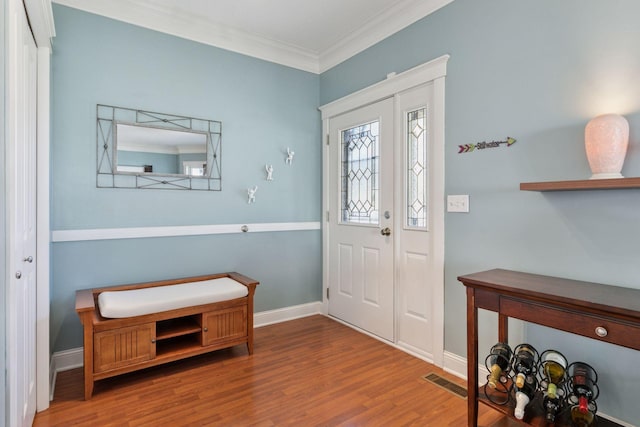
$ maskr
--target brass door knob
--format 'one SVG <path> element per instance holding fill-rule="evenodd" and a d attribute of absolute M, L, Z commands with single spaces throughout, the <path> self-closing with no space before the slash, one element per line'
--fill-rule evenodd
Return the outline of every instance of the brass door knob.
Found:
<path fill-rule="evenodd" d="M 385 236 L 389 236 L 391 233 L 391 229 L 388 227 L 386 227 L 381 230 L 381 235 Z"/>

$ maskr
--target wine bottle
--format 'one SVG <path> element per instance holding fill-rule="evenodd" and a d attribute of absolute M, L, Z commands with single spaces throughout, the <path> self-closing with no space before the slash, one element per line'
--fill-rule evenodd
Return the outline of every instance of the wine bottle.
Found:
<path fill-rule="evenodd" d="M 578 405 L 574 405 L 571 409 L 571 418 L 573 426 L 578 427 L 588 427 L 593 425 L 595 417 L 595 410 L 588 409 L 585 413 Z M 589 405 L 589 406 L 593 406 L 593 402 Z"/>
<path fill-rule="evenodd" d="M 571 405 L 571 418 L 574 425 L 580 427 L 586 427 L 592 425 L 597 411 L 595 400 L 598 397 L 599 391 L 597 384 L 597 373 L 591 366 L 584 362 L 574 362 L 566 369 L 570 380 L 570 393 L 568 400 Z"/>
<path fill-rule="evenodd" d="M 558 385 L 562 383 L 564 379 L 567 366 L 567 360 L 561 353 L 555 350 L 546 350 L 540 357 L 541 362 L 540 363 L 542 372 L 541 376 L 546 384 L 546 394 L 552 399 L 556 399 L 558 392 Z"/>
<path fill-rule="evenodd" d="M 502 374 L 508 367 L 511 359 L 512 351 L 510 347 L 507 343 L 500 343 L 495 344 L 491 349 L 485 363 L 490 369 L 490 375 L 488 381 L 488 385 L 492 388 L 496 388 Z"/>
<path fill-rule="evenodd" d="M 589 410 L 589 403 L 595 400 L 599 394 L 599 390 L 597 384 L 597 373 L 591 366 L 584 362 L 574 362 L 567 369 L 568 375 L 570 379 L 571 397 L 578 400 L 578 406 L 577 410 L 586 414 Z"/>
<path fill-rule="evenodd" d="M 534 375 L 531 375 L 526 376 L 522 387 L 517 389 L 515 396 L 516 398 L 516 406 L 514 410 L 514 417 L 520 420 L 524 419 L 525 408 L 533 398 L 537 387 L 537 381 Z"/>
<path fill-rule="evenodd" d="M 555 422 L 555 417 L 560 411 L 562 403 L 561 399 L 557 395 L 554 397 L 549 397 L 548 393 L 544 393 L 543 402 L 543 407 L 545 411 L 545 418 L 547 422 L 551 424 Z"/>
<path fill-rule="evenodd" d="M 514 348 L 513 370 L 516 374 L 515 384 L 518 389 L 524 388 L 525 378 L 535 372 L 538 359 L 538 354 L 535 348 L 529 344 L 520 344 Z"/>
<path fill-rule="evenodd" d="M 543 392 L 543 397 L 542 404 L 545 411 L 545 418 L 548 423 L 553 423 L 557 414 L 559 413 L 563 400 L 565 394 L 564 389 L 561 385 L 564 381 L 567 364 L 566 358 L 559 352 L 555 350 L 547 350 L 540 355 L 540 367 L 539 372 L 541 380 L 541 389 Z"/>

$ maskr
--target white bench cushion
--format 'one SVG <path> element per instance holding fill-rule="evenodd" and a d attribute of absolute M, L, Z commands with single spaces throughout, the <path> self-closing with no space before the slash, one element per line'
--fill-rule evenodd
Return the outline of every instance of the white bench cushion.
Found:
<path fill-rule="evenodd" d="M 119 291 L 108 291 L 100 293 L 98 297 L 98 303 L 101 315 L 108 318 L 123 318 L 143 315 L 199 305 L 229 300 L 246 296 L 248 292 L 248 288 L 240 283 L 228 277 L 203 281 L 138 289 Z"/>

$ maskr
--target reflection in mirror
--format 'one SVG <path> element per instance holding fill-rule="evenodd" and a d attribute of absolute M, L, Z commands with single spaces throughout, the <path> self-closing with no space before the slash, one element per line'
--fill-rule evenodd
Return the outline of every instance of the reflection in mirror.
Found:
<path fill-rule="evenodd" d="M 207 135 L 201 132 L 179 131 L 146 126 L 116 123 L 116 172 L 152 173 L 176 175 L 206 176 L 206 150 Z"/>
<path fill-rule="evenodd" d="M 167 114 L 102 105 L 97 105 L 97 187 L 221 190 L 221 122 Z"/>

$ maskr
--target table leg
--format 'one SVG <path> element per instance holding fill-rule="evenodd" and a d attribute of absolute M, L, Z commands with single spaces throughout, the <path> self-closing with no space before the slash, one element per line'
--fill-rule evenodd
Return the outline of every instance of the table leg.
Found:
<path fill-rule="evenodd" d="M 477 427 L 478 407 L 478 313 L 477 307 L 475 305 L 475 289 L 471 287 L 467 287 L 467 351 L 468 373 L 467 391 L 468 393 L 468 427 Z"/>
<path fill-rule="evenodd" d="M 498 323 L 498 338 L 499 342 L 509 343 L 508 342 L 508 316 L 501 314 L 499 314 Z"/>

